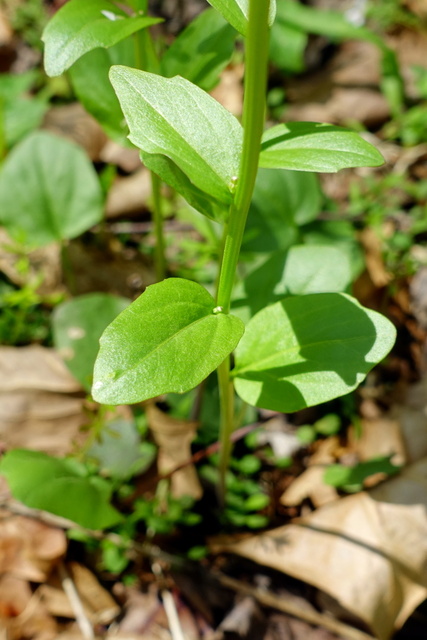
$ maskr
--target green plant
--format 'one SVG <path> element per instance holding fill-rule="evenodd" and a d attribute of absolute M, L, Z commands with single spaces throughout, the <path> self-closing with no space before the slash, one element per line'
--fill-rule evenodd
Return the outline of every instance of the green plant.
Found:
<path fill-rule="evenodd" d="M 346 394 L 359 384 L 373 365 L 386 355 L 394 342 L 394 328 L 385 318 L 362 307 L 349 296 L 339 293 L 318 293 L 284 298 L 260 310 L 246 325 L 230 311 L 237 264 L 258 168 L 304 171 L 336 171 L 344 167 L 381 164 L 382 160 L 377 151 L 353 132 L 338 127 L 308 123 L 289 123 L 272 127 L 263 133 L 268 46 L 268 33 L 274 6 L 266 1 L 243 3 L 215 1 L 211 3 L 246 37 L 245 95 L 242 127 L 234 117 L 199 87 L 180 77 L 167 78 L 151 73 L 120 66 L 113 67 L 110 76 L 130 129 L 130 140 L 140 148 L 144 163 L 202 213 L 224 225 L 223 249 L 215 299 L 198 283 L 176 278 L 168 279 L 150 287 L 111 323 L 103 335 L 94 374 L 93 396 L 100 402 L 111 404 L 139 402 L 169 392 L 182 393 L 198 385 L 214 370 L 218 370 L 221 410 L 221 439 L 220 486 L 223 494 L 230 449 L 230 434 L 235 427 L 234 390 L 249 404 L 275 410 L 290 412 Z M 235 366 L 231 371 L 231 355 L 234 351 Z"/>

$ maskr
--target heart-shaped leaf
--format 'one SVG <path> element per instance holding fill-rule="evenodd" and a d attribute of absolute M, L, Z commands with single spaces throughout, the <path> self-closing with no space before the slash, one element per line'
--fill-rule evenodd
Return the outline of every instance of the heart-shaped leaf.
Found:
<path fill-rule="evenodd" d="M 44 62 L 46 73 L 50 76 L 58 76 L 68 69 L 75 61 L 88 52 L 100 47 L 107 48 L 112 46 L 136 32 L 159 22 L 161 19 L 138 15 L 130 17 L 115 4 L 106 0 L 70 0 L 54 15 L 45 28 L 42 38 L 45 44 Z"/>
<path fill-rule="evenodd" d="M 237 392 L 243 400 L 253 405 L 277 411 L 292 412 L 327 401 L 348 393 L 357 387 L 374 365 L 384 358 L 393 346 L 396 332 L 392 324 L 382 315 L 366 309 L 350 296 L 337 293 L 323 293 L 289 298 L 263 309 L 247 325 L 245 334 L 236 351 L 236 367 L 233 373 Z"/>
<path fill-rule="evenodd" d="M 248 26 L 249 6 L 249 0 L 208 0 L 209 3 L 238 31 L 243 35 L 246 35 Z M 276 13 L 276 0 L 270 0 L 269 21 L 270 26 L 273 24 Z"/>
<path fill-rule="evenodd" d="M 221 312 L 215 308 L 215 300 L 200 284 L 177 278 L 171 278 L 147 288 L 145 292 L 113 321 L 105 331 L 100 341 L 101 347 L 95 366 L 94 374 L 93 397 L 99 402 L 108 404 L 135 403 L 169 392 L 183 393 L 193 388 L 208 376 L 236 346 L 244 332 L 244 325 L 238 318 Z"/>
<path fill-rule="evenodd" d="M 42 246 L 48 243 L 76 237 L 101 220 L 103 215 L 103 197 L 98 177 L 89 159 L 83 150 L 75 144 L 46 132 L 38 131 L 27 137 L 10 152 L 0 170 L 0 221 L 7 229 L 11 236 L 32 246 Z"/>
<path fill-rule="evenodd" d="M 163 155 L 171 159 L 196 187 L 224 203 L 231 204 L 234 186 L 233 177 L 238 174 L 242 141 L 242 128 L 235 117 L 205 92 L 188 81 L 178 76 L 170 79 L 146 72 L 136 70 L 121 66 L 113 66 L 110 73 L 110 79 L 117 94 L 130 129 L 130 140 L 145 153 Z"/>
<path fill-rule="evenodd" d="M 42 452 L 18 449 L 5 453 L 0 464 L 0 473 L 6 477 L 13 496 L 31 508 L 44 510 L 69 519 L 89 529 L 104 529 L 119 523 L 123 518 L 119 512 L 110 505 L 112 486 L 100 477 L 88 476 L 85 466 L 75 460 L 54 458 Z"/>
<path fill-rule="evenodd" d="M 267 130 L 263 135 L 260 158 L 260 166 L 267 168 L 277 168 L 301 171 L 326 172 L 336 172 L 341 169 L 353 167 L 372 166 L 379 166 L 384 163 L 384 159 L 376 148 L 362 138 L 359 134 L 347 129 L 327 124 L 304 122 L 294 122 L 275 126 Z"/>

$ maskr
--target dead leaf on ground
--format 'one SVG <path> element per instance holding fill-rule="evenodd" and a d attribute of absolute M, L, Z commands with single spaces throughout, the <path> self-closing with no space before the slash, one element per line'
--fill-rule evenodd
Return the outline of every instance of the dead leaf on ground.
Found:
<path fill-rule="evenodd" d="M 360 122 L 367 127 L 380 127 L 389 117 L 390 113 L 387 101 L 379 91 L 367 88 L 351 88 L 337 87 L 332 90 L 330 98 L 325 102 L 316 102 L 291 104 L 286 111 L 286 119 L 300 121 L 329 122 L 333 124 L 346 124 L 349 119 Z"/>
<path fill-rule="evenodd" d="M 9 574 L 0 577 L 0 623 L 5 632 L 6 640 L 21 640 L 26 637 L 32 640 L 56 640 L 58 631 L 56 622 L 48 613 L 36 593 L 34 595 L 28 582 Z"/>
<path fill-rule="evenodd" d="M 132 173 L 141 167 L 140 151 L 134 147 L 124 147 L 111 140 L 108 140 L 102 150 L 100 156 L 100 160 L 108 164 L 116 165 L 128 173 Z"/>
<path fill-rule="evenodd" d="M 67 546 L 66 537 L 63 531 L 49 526 L 34 519 L 12 515 L 8 512 L 0 511 L 0 574 L 10 574 L 18 578 L 35 582 L 42 582 L 46 580 L 52 569 L 61 557 L 65 554 Z"/>
<path fill-rule="evenodd" d="M 0 437 L 8 448 L 23 447 L 43 451 L 52 454 L 63 454 L 69 452 L 74 439 L 79 435 L 80 429 L 87 419 L 83 411 L 83 398 L 74 396 L 81 393 L 81 386 L 71 375 L 57 353 L 53 350 L 36 345 L 25 347 L 0 347 Z"/>
<path fill-rule="evenodd" d="M 104 589 L 91 571 L 79 563 L 73 562 L 66 566 L 81 600 L 86 615 L 93 625 L 99 624 L 108 625 L 115 619 L 120 612 L 120 608 L 110 594 Z M 75 615 L 74 611 L 58 577 L 52 577 L 49 582 L 40 586 L 38 590 L 39 597 L 50 614 L 54 616 L 74 619 Z"/>
<path fill-rule="evenodd" d="M 85 150 L 92 161 L 99 161 L 101 153 L 108 139 L 106 135 L 98 123 L 92 116 L 88 114 L 80 103 L 76 102 L 71 104 L 53 107 L 46 113 L 43 124 L 44 129 L 58 135 L 66 138 L 74 142 L 80 146 Z"/>
<path fill-rule="evenodd" d="M 108 194 L 106 206 L 106 215 L 107 219 L 118 218 L 129 215 L 139 213 L 145 209 L 147 205 L 147 201 L 151 195 L 151 182 L 150 173 L 144 166 L 130 176 L 124 177 L 118 177 L 114 182 Z"/>
<path fill-rule="evenodd" d="M 212 550 L 235 553 L 288 574 L 315 586 L 335 598 L 339 604 L 366 624 L 380 640 L 388 640 L 427 596 L 427 458 L 405 469 L 401 475 L 385 482 L 368 493 L 364 492 L 347 497 L 319 509 L 313 513 L 290 524 L 234 543 L 212 542 Z"/>
<path fill-rule="evenodd" d="M 146 407 L 146 412 L 148 423 L 154 439 L 159 448 L 158 455 L 158 468 L 160 474 L 166 474 L 180 465 L 187 462 L 191 457 L 191 443 L 194 438 L 198 425 L 196 421 L 178 420 L 159 410 L 153 402 L 147 402 Z M 190 464 L 173 474 L 171 480 L 171 490 L 174 497 L 190 496 L 197 500 L 201 498 L 203 492 L 194 465 Z"/>
<path fill-rule="evenodd" d="M 220 82 L 210 93 L 214 98 L 234 115 L 238 117 L 242 115 L 243 91 L 243 86 L 242 81 L 244 68 L 243 65 L 237 65 L 226 69 L 221 73 Z"/>

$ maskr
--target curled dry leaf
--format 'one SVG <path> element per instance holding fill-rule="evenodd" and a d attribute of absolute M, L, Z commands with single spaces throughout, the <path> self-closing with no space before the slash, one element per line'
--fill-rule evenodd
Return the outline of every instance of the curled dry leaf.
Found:
<path fill-rule="evenodd" d="M 2 512 L 0 518 L 0 574 L 10 574 L 18 578 L 35 582 L 44 582 L 56 563 L 65 553 L 67 545 L 64 532 L 46 525 L 33 519 L 20 516 L 13 516 L 7 512 Z"/>
<path fill-rule="evenodd" d="M 0 437 L 8 447 L 21 447 L 44 451 L 51 454 L 63 454 L 68 452 L 83 423 L 86 419 L 83 413 L 83 399 L 74 395 L 81 391 L 81 386 L 71 375 L 60 358 L 53 350 L 34 345 L 27 347 L 0 347 Z"/>
<path fill-rule="evenodd" d="M 154 403 L 148 402 L 146 406 L 146 413 L 149 425 L 156 443 L 159 447 L 158 458 L 158 465 L 159 473 L 166 474 L 180 465 L 187 462 L 191 457 L 191 443 L 194 438 L 198 426 L 197 422 L 176 419 L 164 413 L 156 407 Z M 197 500 L 202 496 L 202 489 L 193 465 L 187 465 L 172 475 L 171 482 L 172 493 L 174 497 L 189 496 Z"/>
<path fill-rule="evenodd" d="M 427 459 L 425 458 L 404 471 L 401 475 L 386 482 L 372 490 L 347 497 L 319 509 L 315 512 L 288 525 L 232 543 L 212 543 L 213 550 L 235 553 L 288 574 L 315 586 L 334 597 L 344 608 L 364 622 L 380 640 L 389 640 L 396 629 L 400 628 L 413 611 L 427 596 Z"/>
<path fill-rule="evenodd" d="M 10 574 L 6 574 L 0 577 L 0 621 L 3 638 L 10 640 L 21 640 L 26 637 L 32 640 L 56 640 L 58 631 L 56 622 L 49 614 L 41 603 L 37 593 L 33 593 L 29 583 L 25 580 L 16 577 Z"/>
<path fill-rule="evenodd" d="M 151 181 L 149 171 L 144 167 L 129 176 L 117 178 L 109 191 L 106 206 L 106 217 L 109 219 L 122 217 L 141 212 L 151 195 Z"/>

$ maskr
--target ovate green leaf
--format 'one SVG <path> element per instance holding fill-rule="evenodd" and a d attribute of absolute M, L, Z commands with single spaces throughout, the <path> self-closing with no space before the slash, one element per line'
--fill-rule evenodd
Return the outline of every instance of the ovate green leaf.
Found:
<path fill-rule="evenodd" d="M 157 75 L 120 66 L 114 66 L 110 73 L 110 78 L 118 96 L 130 130 L 130 140 L 145 153 L 164 155 L 174 162 L 196 187 L 224 203 L 228 204 L 232 202 L 233 179 L 238 173 L 242 141 L 242 129 L 236 118 L 205 92 L 188 81 L 180 77 L 164 78 Z"/>
<path fill-rule="evenodd" d="M 341 169 L 353 167 L 372 166 L 380 166 L 385 162 L 378 150 L 356 133 L 347 129 L 327 124 L 300 122 L 294 122 L 275 126 L 267 130 L 263 135 L 259 166 L 269 168 L 279 168 L 300 171 L 327 172 L 336 172 Z"/>
<path fill-rule="evenodd" d="M 93 397 L 99 402 L 109 404 L 136 403 L 169 392 L 183 393 L 193 388 L 208 376 L 236 346 L 244 331 L 244 325 L 238 318 L 216 311 L 214 298 L 201 286 L 191 281 L 173 278 L 148 287 L 144 293 L 114 320 L 104 333 L 100 341 L 101 345 L 94 372 Z"/>
<path fill-rule="evenodd" d="M 45 56 L 44 61 L 46 73 L 50 76 L 56 76 L 61 74 L 69 68 L 79 58 L 93 49 L 101 47 L 106 48 L 110 47 L 139 30 L 160 22 L 161 19 L 139 15 L 130 17 L 114 3 L 104 0 L 70 0 L 56 13 L 45 28 L 42 38 L 45 44 Z"/>
<path fill-rule="evenodd" d="M 19 449 L 6 452 L 0 463 L 0 472 L 6 479 L 14 497 L 31 508 L 44 510 L 71 520 L 84 527 L 91 529 L 104 529 L 119 523 L 123 519 L 120 513 L 110 505 L 110 501 L 112 490 L 111 485 L 101 478 L 88 476 L 86 468 L 76 460 L 55 458 L 41 452 Z"/>
<path fill-rule="evenodd" d="M 93 368 L 98 350 L 98 342 L 104 330 L 120 312 L 128 306 L 129 300 L 108 294 L 96 293 L 91 293 L 74 298 L 59 305 L 55 309 L 52 317 L 54 341 L 55 347 L 61 355 L 72 374 L 81 382 L 85 389 L 90 390 L 92 383 Z"/>
<path fill-rule="evenodd" d="M 247 325 L 245 334 L 236 351 L 236 366 L 234 373 L 236 390 L 242 399 L 253 405 L 277 411 L 292 412 L 327 401 L 348 393 L 359 385 L 373 366 L 387 355 L 395 341 L 395 330 L 392 324 L 382 315 L 364 308 L 354 299 L 344 294 L 334 293 L 324 293 L 289 298 L 263 309 Z"/>
<path fill-rule="evenodd" d="M 212 9 L 208 9 L 195 18 L 174 41 L 161 59 L 162 76 L 169 77 L 180 75 L 207 91 L 211 90 L 218 82 L 221 70 L 228 64 L 233 52 L 236 32 L 224 19 L 220 14 Z"/>
<path fill-rule="evenodd" d="M 249 0 L 208 0 L 209 3 L 238 31 L 243 35 L 246 35 L 248 26 L 249 6 Z M 274 21 L 276 12 L 276 0 L 270 0 L 269 24 L 272 25 Z"/>
<path fill-rule="evenodd" d="M 0 171 L 0 223 L 6 227 L 11 236 L 34 246 L 42 246 L 51 242 L 76 237 L 101 220 L 103 213 L 103 198 L 99 180 L 91 162 L 83 150 L 73 143 L 45 132 L 35 132 L 14 148 L 7 157 Z"/>

